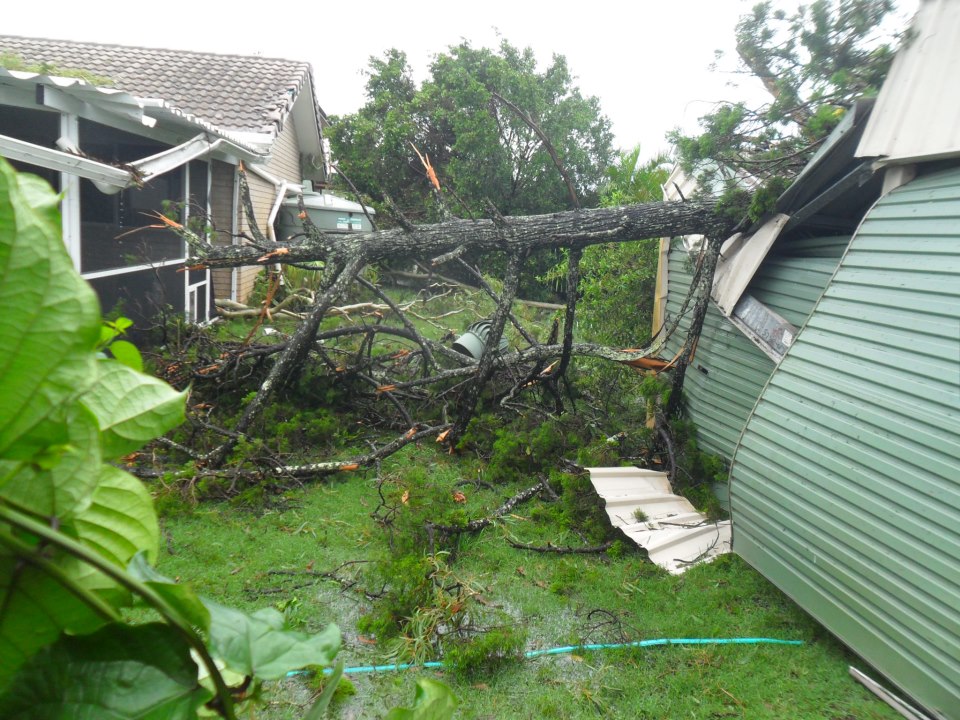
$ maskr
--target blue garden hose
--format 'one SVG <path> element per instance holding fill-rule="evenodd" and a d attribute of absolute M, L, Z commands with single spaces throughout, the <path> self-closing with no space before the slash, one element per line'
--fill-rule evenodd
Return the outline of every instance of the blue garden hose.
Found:
<path fill-rule="evenodd" d="M 592 651 L 612 649 L 637 648 L 670 645 L 739 645 L 762 644 L 790 645 L 795 646 L 804 644 L 803 640 L 788 640 L 768 638 L 677 638 L 675 639 L 655 639 L 613 644 L 588 644 L 564 646 L 547 649 L 526 651 L 523 656 L 530 658 L 571 653 L 578 651 Z M 399 671 L 415 668 L 439 668 L 444 666 L 443 661 L 430 661 L 418 664 L 412 663 L 361 666 L 344 668 L 343 674 L 354 674 Z M 310 674 L 311 671 L 300 671 L 288 672 L 288 676 Z M 323 674 L 330 674 L 332 669 L 326 668 Z"/>

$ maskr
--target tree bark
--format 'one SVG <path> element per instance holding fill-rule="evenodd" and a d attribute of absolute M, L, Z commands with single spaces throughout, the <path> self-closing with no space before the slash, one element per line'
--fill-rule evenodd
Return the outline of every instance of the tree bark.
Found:
<path fill-rule="evenodd" d="M 353 235 L 333 235 L 321 233 L 292 243 L 280 243 L 215 246 L 194 237 L 187 237 L 191 250 L 190 264 L 197 264 L 212 268 L 320 261 L 345 263 L 362 254 L 369 263 L 407 257 L 434 257 L 450 253 L 463 246 L 474 252 L 502 251 L 511 254 L 563 247 L 577 249 L 601 243 L 634 241 L 669 236 L 700 234 L 716 238 L 727 237 L 735 223 L 718 213 L 716 200 L 707 199 L 682 202 L 660 202 L 619 207 L 571 211 L 542 215 L 473 220 L 459 219 L 432 225 L 421 225 Z"/>

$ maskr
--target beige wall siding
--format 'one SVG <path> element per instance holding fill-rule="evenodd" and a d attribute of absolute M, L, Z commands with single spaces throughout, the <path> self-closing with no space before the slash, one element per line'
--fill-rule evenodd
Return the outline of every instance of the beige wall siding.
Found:
<path fill-rule="evenodd" d="M 296 128 L 292 117 L 288 117 L 283 130 L 273 145 L 271 156 L 266 166 L 268 172 L 278 178 L 293 183 L 299 184 L 302 180 L 298 137 Z"/>
<path fill-rule="evenodd" d="M 270 159 L 265 166 L 266 171 L 279 179 L 299 184 L 301 180 L 299 148 L 296 129 L 291 116 L 273 146 Z M 268 234 L 268 223 L 269 215 L 276 198 L 276 189 L 272 184 L 249 172 L 247 176 L 257 226 L 264 235 Z M 262 269 L 258 267 L 243 267 L 238 270 L 237 289 L 237 299 L 242 302 L 246 300 L 252 291 L 255 281 Z M 252 235 L 249 223 L 241 207 L 241 231 Z"/>
<path fill-rule="evenodd" d="M 236 166 L 217 160 L 211 160 L 211 180 L 210 205 L 213 225 L 216 229 L 213 241 L 219 244 L 230 244 L 232 239 L 235 176 Z M 231 270 L 214 270 L 212 273 L 215 298 L 231 298 Z"/>
<path fill-rule="evenodd" d="M 226 244 L 231 242 L 230 232 L 233 226 L 233 202 L 235 166 L 215 160 L 211 163 L 212 179 L 210 203 L 214 224 L 218 231 L 215 241 Z M 265 167 L 266 171 L 278 178 L 293 183 L 299 183 L 301 178 L 299 148 L 296 129 L 291 117 L 273 146 L 271 156 Z M 267 221 L 277 194 L 271 183 L 251 173 L 246 173 L 256 223 L 261 232 L 267 235 Z M 237 269 L 237 300 L 243 302 L 249 297 L 261 267 L 249 266 Z M 215 298 L 231 298 L 231 270 L 214 270 L 213 276 Z M 238 204 L 238 232 L 252 237 L 251 225 L 242 204 Z"/>
<path fill-rule="evenodd" d="M 251 173 L 247 173 L 247 180 L 250 191 L 251 201 L 253 207 L 255 224 L 264 235 L 266 234 L 267 219 L 275 197 L 275 191 L 272 184 Z M 247 266 L 237 269 L 237 301 L 245 302 L 253 288 L 254 283 L 261 270 L 258 266 Z M 250 221 L 242 204 L 239 209 L 240 221 L 240 232 L 252 238 L 253 234 Z"/>

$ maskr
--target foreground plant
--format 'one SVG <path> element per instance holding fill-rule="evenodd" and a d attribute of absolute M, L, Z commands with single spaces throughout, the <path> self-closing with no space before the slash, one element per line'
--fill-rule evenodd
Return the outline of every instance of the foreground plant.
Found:
<path fill-rule="evenodd" d="M 314 636 L 287 631 L 281 614 L 269 608 L 250 615 L 206 601 L 155 573 L 148 563 L 157 557 L 159 531 L 151 497 L 139 480 L 112 464 L 183 421 L 185 394 L 137 370 L 139 357 L 132 345 L 115 339 L 124 323 L 102 327 L 96 295 L 74 270 L 61 239 L 57 196 L 38 178 L 18 174 L 0 160 L 0 716 L 11 719 L 56 717 L 193 718 L 206 711 L 230 719 L 263 680 L 278 679 L 299 666 L 330 664 L 340 647 L 339 631 L 332 625 Z M 136 626 L 124 622 L 119 610 L 136 602 L 152 609 L 160 620 Z"/>

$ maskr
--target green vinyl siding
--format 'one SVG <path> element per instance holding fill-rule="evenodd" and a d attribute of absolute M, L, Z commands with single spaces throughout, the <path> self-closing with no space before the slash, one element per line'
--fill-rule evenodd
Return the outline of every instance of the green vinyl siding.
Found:
<path fill-rule="evenodd" d="M 707 312 L 693 365 L 685 374 L 684 394 L 687 414 L 697 427 L 698 441 L 702 449 L 729 459 L 733 457 L 733 452 L 742 427 L 774 366 L 772 361 L 726 319 L 711 302 Z M 667 318 L 674 318 L 679 312 L 691 284 L 691 264 L 680 240 L 672 242 L 669 260 Z M 671 357 L 681 348 L 690 324 L 689 311 L 666 346 Z"/>
<path fill-rule="evenodd" d="M 937 717 L 960 718 L 960 170 L 914 180 L 881 200 L 866 218 L 809 320 L 763 391 L 747 423 L 735 456 L 731 474 L 734 549 L 880 672 Z"/>
<path fill-rule="evenodd" d="M 695 423 L 701 448 L 730 460 L 745 422 L 774 368 L 774 363 L 711 304 L 707 313 L 693 366 L 686 374 L 684 390 L 688 417 Z M 775 244 L 746 291 L 798 327 L 803 323 L 832 275 L 849 239 L 845 237 L 817 237 Z M 682 305 L 691 281 L 690 262 L 681 242 L 673 241 L 669 258 L 667 311 L 669 317 L 675 317 Z M 671 356 L 679 350 L 689 325 L 689 318 L 685 318 L 667 346 Z"/>

